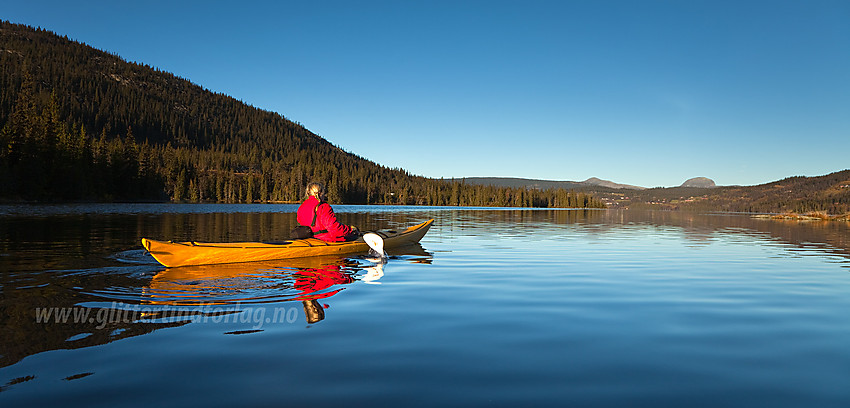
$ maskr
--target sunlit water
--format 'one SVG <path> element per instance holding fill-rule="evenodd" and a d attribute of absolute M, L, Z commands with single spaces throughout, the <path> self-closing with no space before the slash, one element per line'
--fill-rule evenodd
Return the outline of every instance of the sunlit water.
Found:
<path fill-rule="evenodd" d="M 419 245 L 397 250 L 385 265 L 368 254 L 252 264 L 165 269 L 140 247 L 139 238 L 209 241 L 271 241 L 284 239 L 293 225 L 295 205 L 137 205 L 0 206 L 0 406 L 266 406 L 396 404 L 406 406 L 457 406 L 850 407 L 850 256 L 847 223 L 796 223 L 756 220 L 744 215 L 591 211 L 337 206 L 338 217 L 363 229 L 400 228 L 434 218 L 435 224 Z"/>

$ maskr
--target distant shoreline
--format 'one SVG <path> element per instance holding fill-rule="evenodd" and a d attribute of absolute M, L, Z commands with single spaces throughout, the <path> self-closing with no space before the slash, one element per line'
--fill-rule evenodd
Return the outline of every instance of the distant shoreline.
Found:
<path fill-rule="evenodd" d="M 850 213 L 838 215 L 831 215 L 824 212 L 810 212 L 805 214 L 795 213 L 767 214 L 761 214 L 753 215 L 752 218 L 760 219 L 779 220 L 802 221 L 839 221 L 850 222 Z"/>

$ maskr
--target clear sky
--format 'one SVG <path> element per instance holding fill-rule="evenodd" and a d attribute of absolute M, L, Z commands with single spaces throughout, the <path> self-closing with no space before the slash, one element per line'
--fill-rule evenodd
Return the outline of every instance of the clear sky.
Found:
<path fill-rule="evenodd" d="M 754 185 L 796 175 L 820 175 L 850 168 L 850 1 L 645 0 L 387 1 L 50 1 L 6 1 L 0 8 L 0 19 L 43 28 L 133 61 L 147 64 L 263 109 L 278 112 L 344 149 L 381 164 L 429 177 L 513 177 L 579 181 L 592 177 L 648 187 L 678 185 L 690 177 L 707 176 L 721 185 Z"/>

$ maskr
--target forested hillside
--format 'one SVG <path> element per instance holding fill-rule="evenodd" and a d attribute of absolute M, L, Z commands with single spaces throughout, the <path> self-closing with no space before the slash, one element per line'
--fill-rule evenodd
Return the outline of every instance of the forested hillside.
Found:
<path fill-rule="evenodd" d="M 300 200 L 303 187 L 310 179 L 327 183 L 331 203 L 562 207 L 603 207 L 602 202 L 587 194 L 558 189 L 536 189 L 481 186 L 414 176 L 401 169 L 390 169 L 344 151 L 299 125 L 276 113 L 258 109 L 226 95 L 211 92 L 187 80 L 149 66 L 129 62 L 51 32 L 6 22 L 0 24 L 0 199 L 44 201 L 90 200 L 156 200 L 228 202 L 275 202 Z"/>
<path fill-rule="evenodd" d="M 626 204 L 631 208 L 653 208 L 709 211 L 795 213 L 822 212 L 833 214 L 850 214 L 850 169 L 821 176 L 811 177 L 796 176 L 773 182 L 755 186 L 727 186 L 708 189 L 687 187 L 649 189 L 629 193 L 629 200 Z"/>

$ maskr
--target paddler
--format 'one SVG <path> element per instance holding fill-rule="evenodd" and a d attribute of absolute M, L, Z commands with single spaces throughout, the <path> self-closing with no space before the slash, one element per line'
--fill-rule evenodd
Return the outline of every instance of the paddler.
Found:
<path fill-rule="evenodd" d="M 322 183 L 312 182 L 307 185 L 305 191 L 307 198 L 300 206 L 297 212 L 297 223 L 303 226 L 309 226 L 313 233 L 313 237 L 328 242 L 338 242 L 357 239 L 361 235 L 356 227 L 343 224 L 338 221 L 334 212 L 330 205 L 326 202 L 327 196 L 327 191 Z"/>

